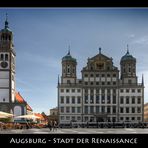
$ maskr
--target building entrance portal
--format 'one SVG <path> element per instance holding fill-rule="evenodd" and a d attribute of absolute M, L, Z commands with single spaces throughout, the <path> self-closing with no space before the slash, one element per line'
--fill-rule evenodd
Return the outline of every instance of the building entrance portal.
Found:
<path fill-rule="evenodd" d="M 107 114 L 96 114 L 94 115 L 96 119 L 96 122 L 106 122 L 107 120 Z"/>

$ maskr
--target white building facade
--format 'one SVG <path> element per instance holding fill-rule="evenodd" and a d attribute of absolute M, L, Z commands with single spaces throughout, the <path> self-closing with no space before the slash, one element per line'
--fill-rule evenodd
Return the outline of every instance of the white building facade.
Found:
<path fill-rule="evenodd" d="M 17 115 L 27 114 L 26 113 L 26 103 L 21 103 L 17 102 L 16 97 L 16 86 L 15 75 L 16 71 L 15 68 L 16 64 L 15 62 L 16 54 L 14 49 L 13 40 L 13 33 L 9 28 L 7 18 L 6 19 L 4 29 L 1 29 L 0 32 L 0 111 L 8 112 L 9 113 L 13 113 Z"/>
<path fill-rule="evenodd" d="M 58 101 L 59 119 L 59 123 L 82 122 L 123 122 L 127 121 L 134 122 L 143 122 L 143 115 L 144 93 L 144 87 L 143 78 L 141 84 L 137 83 L 136 68 L 136 59 L 129 53 L 128 48 L 126 54 L 122 57 L 120 63 L 121 67 L 120 76 L 118 68 L 113 65 L 113 59 L 106 56 L 101 53 L 101 47 L 99 50 L 99 54 L 93 57 L 88 59 L 87 65 L 82 70 L 82 78 L 77 80 L 76 69 L 77 61 L 70 55 L 70 51 L 65 57 L 62 58 L 62 73 L 61 80 L 58 84 Z"/>

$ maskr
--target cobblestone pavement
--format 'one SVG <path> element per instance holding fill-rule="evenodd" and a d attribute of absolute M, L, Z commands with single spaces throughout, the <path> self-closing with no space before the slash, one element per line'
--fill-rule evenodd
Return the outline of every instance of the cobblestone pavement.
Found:
<path fill-rule="evenodd" d="M 105 128 L 101 129 L 97 128 L 66 128 L 68 129 L 64 128 L 61 128 L 53 131 L 53 130 L 51 131 L 47 128 L 38 129 L 32 128 L 34 129 L 20 129 L 4 130 L 0 130 L 0 134 L 148 134 L 148 128 L 143 128 L 145 129 L 139 128 L 124 128 L 114 129 L 110 128 L 106 129 Z"/>

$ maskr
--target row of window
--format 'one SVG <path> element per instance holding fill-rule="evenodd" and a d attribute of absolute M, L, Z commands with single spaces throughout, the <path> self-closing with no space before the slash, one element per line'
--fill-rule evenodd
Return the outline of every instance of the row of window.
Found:
<path fill-rule="evenodd" d="M 120 119 L 119 117 L 120 121 L 141 121 L 141 117 L 120 117 Z"/>
<path fill-rule="evenodd" d="M 126 97 L 122 96 L 120 98 L 120 104 L 125 104 L 123 103 L 128 104 L 141 104 L 142 102 L 142 98 L 143 97 L 139 96 L 137 98 L 134 96 L 131 97 L 127 96 Z"/>
<path fill-rule="evenodd" d="M 132 108 L 128 107 L 120 107 L 120 113 L 141 113 L 141 107 L 130 107 Z"/>
<path fill-rule="evenodd" d="M 95 106 L 97 107 L 91 106 L 85 106 L 84 110 L 85 114 L 91 113 L 89 114 L 96 113 L 116 113 L 117 109 L 116 111 L 116 106 L 110 107 L 111 106 L 104 107 L 106 106 Z M 120 107 L 120 113 L 141 113 L 141 107 L 124 107 L 126 108 Z M 112 108 L 112 112 L 111 110 Z"/>
<path fill-rule="evenodd" d="M 116 93 L 116 89 L 105 89 L 107 90 L 103 89 L 84 89 L 85 94 L 86 93 L 90 93 L 88 92 L 92 93 L 97 92 L 95 93 L 100 93 L 101 90 L 101 93 L 105 93 L 105 92 L 109 93 L 113 92 L 111 93 Z M 66 92 L 67 93 L 71 92 L 72 93 L 78 92 L 79 94 L 81 91 L 81 89 L 62 89 L 60 90 L 62 94 L 63 93 Z"/>
<path fill-rule="evenodd" d="M 67 120 L 68 121 L 81 121 L 82 120 L 81 116 L 60 116 L 61 121 Z M 122 121 L 141 121 L 141 117 L 120 117 L 119 120 Z M 84 118 L 84 122 L 89 122 L 92 121 L 90 122 L 97 120 L 93 117 L 91 117 L 85 116 Z M 117 121 L 117 118 L 115 117 L 107 117 L 107 121 L 113 121 L 113 122 Z"/>
<path fill-rule="evenodd" d="M 107 117 L 107 119 L 103 118 L 102 118 L 97 121 L 101 122 L 104 122 L 109 121 L 116 122 L 117 120 L 117 118 L 115 117 Z M 96 117 L 92 117 L 91 115 L 91 117 L 85 116 L 84 118 L 84 122 L 96 122 L 97 120 Z"/>
<path fill-rule="evenodd" d="M 102 81 L 104 82 L 94 82 L 90 81 L 92 82 L 86 82 L 85 80 L 84 84 L 87 85 L 117 85 L 117 82 L 116 81 L 110 82 L 111 81 L 106 82 Z"/>
<path fill-rule="evenodd" d="M 60 103 L 62 104 L 66 103 L 67 104 L 71 104 L 69 103 L 76 104 L 74 103 L 80 104 L 81 102 L 81 97 L 79 95 L 78 97 L 72 96 L 71 98 L 68 96 L 67 95 L 65 99 L 64 96 L 61 96 L 60 99 Z M 71 103 L 70 101 L 71 99 Z"/>
<path fill-rule="evenodd" d="M 81 107 L 68 107 L 70 106 L 62 107 L 64 106 L 60 107 L 60 112 L 63 113 L 81 113 Z"/>
<path fill-rule="evenodd" d="M 125 67 L 127 68 L 123 67 L 123 72 L 125 73 L 126 72 L 130 72 L 135 73 L 135 67 L 134 67 L 128 66 L 130 67 Z"/>
<path fill-rule="evenodd" d="M 107 106 L 108 107 L 104 106 L 94 106 L 96 107 L 92 106 L 85 106 L 84 109 L 84 113 L 87 114 L 101 113 L 113 113 L 113 114 L 117 113 L 117 111 L 116 106 L 111 106 L 113 107 Z"/>
<path fill-rule="evenodd" d="M 126 92 L 127 93 L 135 93 L 136 92 L 141 93 L 141 89 L 127 89 L 123 90 L 125 89 L 120 89 L 121 94 L 122 93 Z"/>
<path fill-rule="evenodd" d="M 91 104 L 95 103 L 98 104 L 102 103 L 103 104 L 107 103 L 108 104 L 113 103 L 111 104 L 116 104 L 116 95 L 113 95 L 111 99 L 111 96 L 109 95 L 108 94 L 106 98 L 105 95 L 100 95 L 102 96 L 98 95 L 94 96 L 95 95 L 85 95 L 84 98 L 84 103 L 86 104 L 91 103 Z M 60 99 L 60 103 L 62 104 L 66 104 L 64 103 L 69 104 L 80 104 L 81 102 L 81 98 L 80 96 L 74 97 L 76 96 L 69 97 L 71 96 L 65 96 L 67 97 L 61 96 Z"/>
<path fill-rule="evenodd" d="M 79 93 L 81 92 L 81 89 L 61 89 L 60 92 L 62 93 L 66 92 L 67 93 L 71 93 L 69 92 L 74 93 L 76 92 Z"/>
<path fill-rule="evenodd" d="M 117 77 L 117 74 L 94 74 L 90 73 L 92 74 L 84 74 L 84 77 Z"/>
<path fill-rule="evenodd" d="M 89 114 L 98 113 L 116 113 L 117 109 L 116 111 L 116 106 L 111 106 L 113 107 L 107 106 L 85 106 L 84 109 L 84 113 L 86 114 L 91 113 Z M 81 107 L 76 107 L 72 106 L 74 107 L 66 106 L 67 107 L 62 106 L 60 109 L 61 113 L 65 113 L 63 112 L 70 113 L 81 113 Z M 120 113 L 141 113 L 142 111 L 141 112 L 141 107 L 120 107 Z"/>
<path fill-rule="evenodd" d="M 136 92 L 141 93 L 141 89 L 120 89 L 121 94 L 122 93 L 126 92 L 127 93 L 135 93 Z M 77 92 L 80 93 L 81 91 L 81 89 L 61 89 L 60 92 L 62 93 L 66 92 L 67 93 L 71 93 L 69 92 L 73 93 Z M 103 84 L 101 85 L 105 85 L 105 84 L 109 85 L 112 83 L 106 82 L 108 83 L 102 82 L 96 82 L 96 85 Z M 91 89 L 90 92 L 94 92 L 94 90 L 96 90 L 96 94 L 97 92 L 98 94 L 100 89 Z M 110 93 L 111 91 L 111 89 L 107 89 L 107 93 Z M 101 89 L 102 93 L 105 93 L 105 89 Z M 116 93 L 116 89 L 113 89 L 113 93 Z M 89 92 L 88 91 L 88 89 L 85 89 L 85 93 Z M 90 82 L 91 85 L 94 85 L 94 82 Z M 85 82 L 85 85 L 88 85 L 88 82 Z M 113 82 L 113 85 L 116 85 L 116 82 Z"/>
<path fill-rule="evenodd" d="M 130 64 L 125 63 L 127 64 L 122 64 L 122 67 L 128 67 L 126 66 L 133 67 L 135 66 L 135 63 L 128 63 Z"/>
<path fill-rule="evenodd" d="M 8 54 L 0 54 L 0 61 L 8 61 Z"/>
<path fill-rule="evenodd" d="M 89 95 L 85 95 L 84 100 L 85 104 L 92 103 L 96 103 L 97 104 L 102 103 L 103 104 L 107 103 L 108 104 L 113 103 L 111 104 L 116 104 L 116 95 L 112 95 L 112 99 L 110 94 L 109 96 L 108 94 L 105 98 L 105 95 L 95 95 L 97 96 L 92 95 L 88 96 Z"/>
<path fill-rule="evenodd" d="M 91 93 L 92 94 L 96 92 L 96 94 L 102 93 L 103 94 L 107 93 L 108 94 L 112 93 L 116 93 L 116 89 L 100 89 L 96 88 L 98 89 L 84 89 L 84 92 L 87 93 Z"/>
<path fill-rule="evenodd" d="M 60 118 L 62 121 L 65 120 L 70 122 L 71 121 L 79 121 L 80 122 L 81 120 L 81 116 L 61 116 Z"/>
<path fill-rule="evenodd" d="M 120 117 L 119 120 L 122 121 L 141 121 L 141 117 Z M 91 117 L 85 116 L 84 119 L 85 122 L 94 121 L 95 121 L 97 120 L 93 117 Z M 109 121 L 116 122 L 117 120 L 117 118 L 115 117 L 107 117 L 107 121 Z M 102 119 L 102 121 L 103 121 L 103 120 Z"/>
<path fill-rule="evenodd" d="M 109 95 L 105 96 L 106 95 L 85 95 L 84 98 L 84 103 L 86 104 L 90 103 L 94 103 L 99 104 L 99 103 L 106 104 L 104 103 L 111 104 L 109 103 L 116 104 L 116 95 L 111 95 L 113 96 Z M 120 104 L 140 104 L 142 103 L 142 99 L 141 96 L 138 96 L 137 98 L 134 96 L 131 97 L 127 96 L 125 97 L 121 96 L 120 99 Z M 76 96 L 69 97 L 71 96 L 65 96 L 67 97 L 61 96 L 60 99 L 60 103 L 62 104 L 66 103 L 67 104 L 80 104 L 81 102 L 81 98 L 80 96 L 74 97 Z"/>
<path fill-rule="evenodd" d="M 67 74 L 71 73 L 75 73 L 75 68 L 73 68 L 68 65 L 69 66 L 65 69 L 66 68 L 63 69 L 64 73 L 69 73 Z"/>
<path fill-rule="evenodd" d="M 11 40 L 11 35 L 4 34 L 1 36 L 1 40 L 4 41 L 6 40 L 9 41 Z"/>

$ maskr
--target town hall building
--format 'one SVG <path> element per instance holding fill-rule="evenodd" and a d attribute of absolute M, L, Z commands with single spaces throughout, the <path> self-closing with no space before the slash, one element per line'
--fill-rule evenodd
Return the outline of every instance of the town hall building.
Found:
<path fill-rule="evenodd" d="M 142 82 L 138 84 L 138 79 L 136 73 L 136 58 L 131 55 L 127 46 L 127 51 L 120 61 L 120 71 L 113 63 L 113 59 L 107 56 L 102 53 L 101 48 L 99 48 L 99 53 L 93 57 L 88 59 L 86 66 L 82 70 L 82 75 L 81 79 L 77 79 L 77 60 L 71 56 L 70 51 L 62 59 L 62 73 L 61 78 L 58 82 L 58 109 L 59 123 L 82 122 L 143 122 L 144 96 L 144 81 L 142 75 Z"/>

